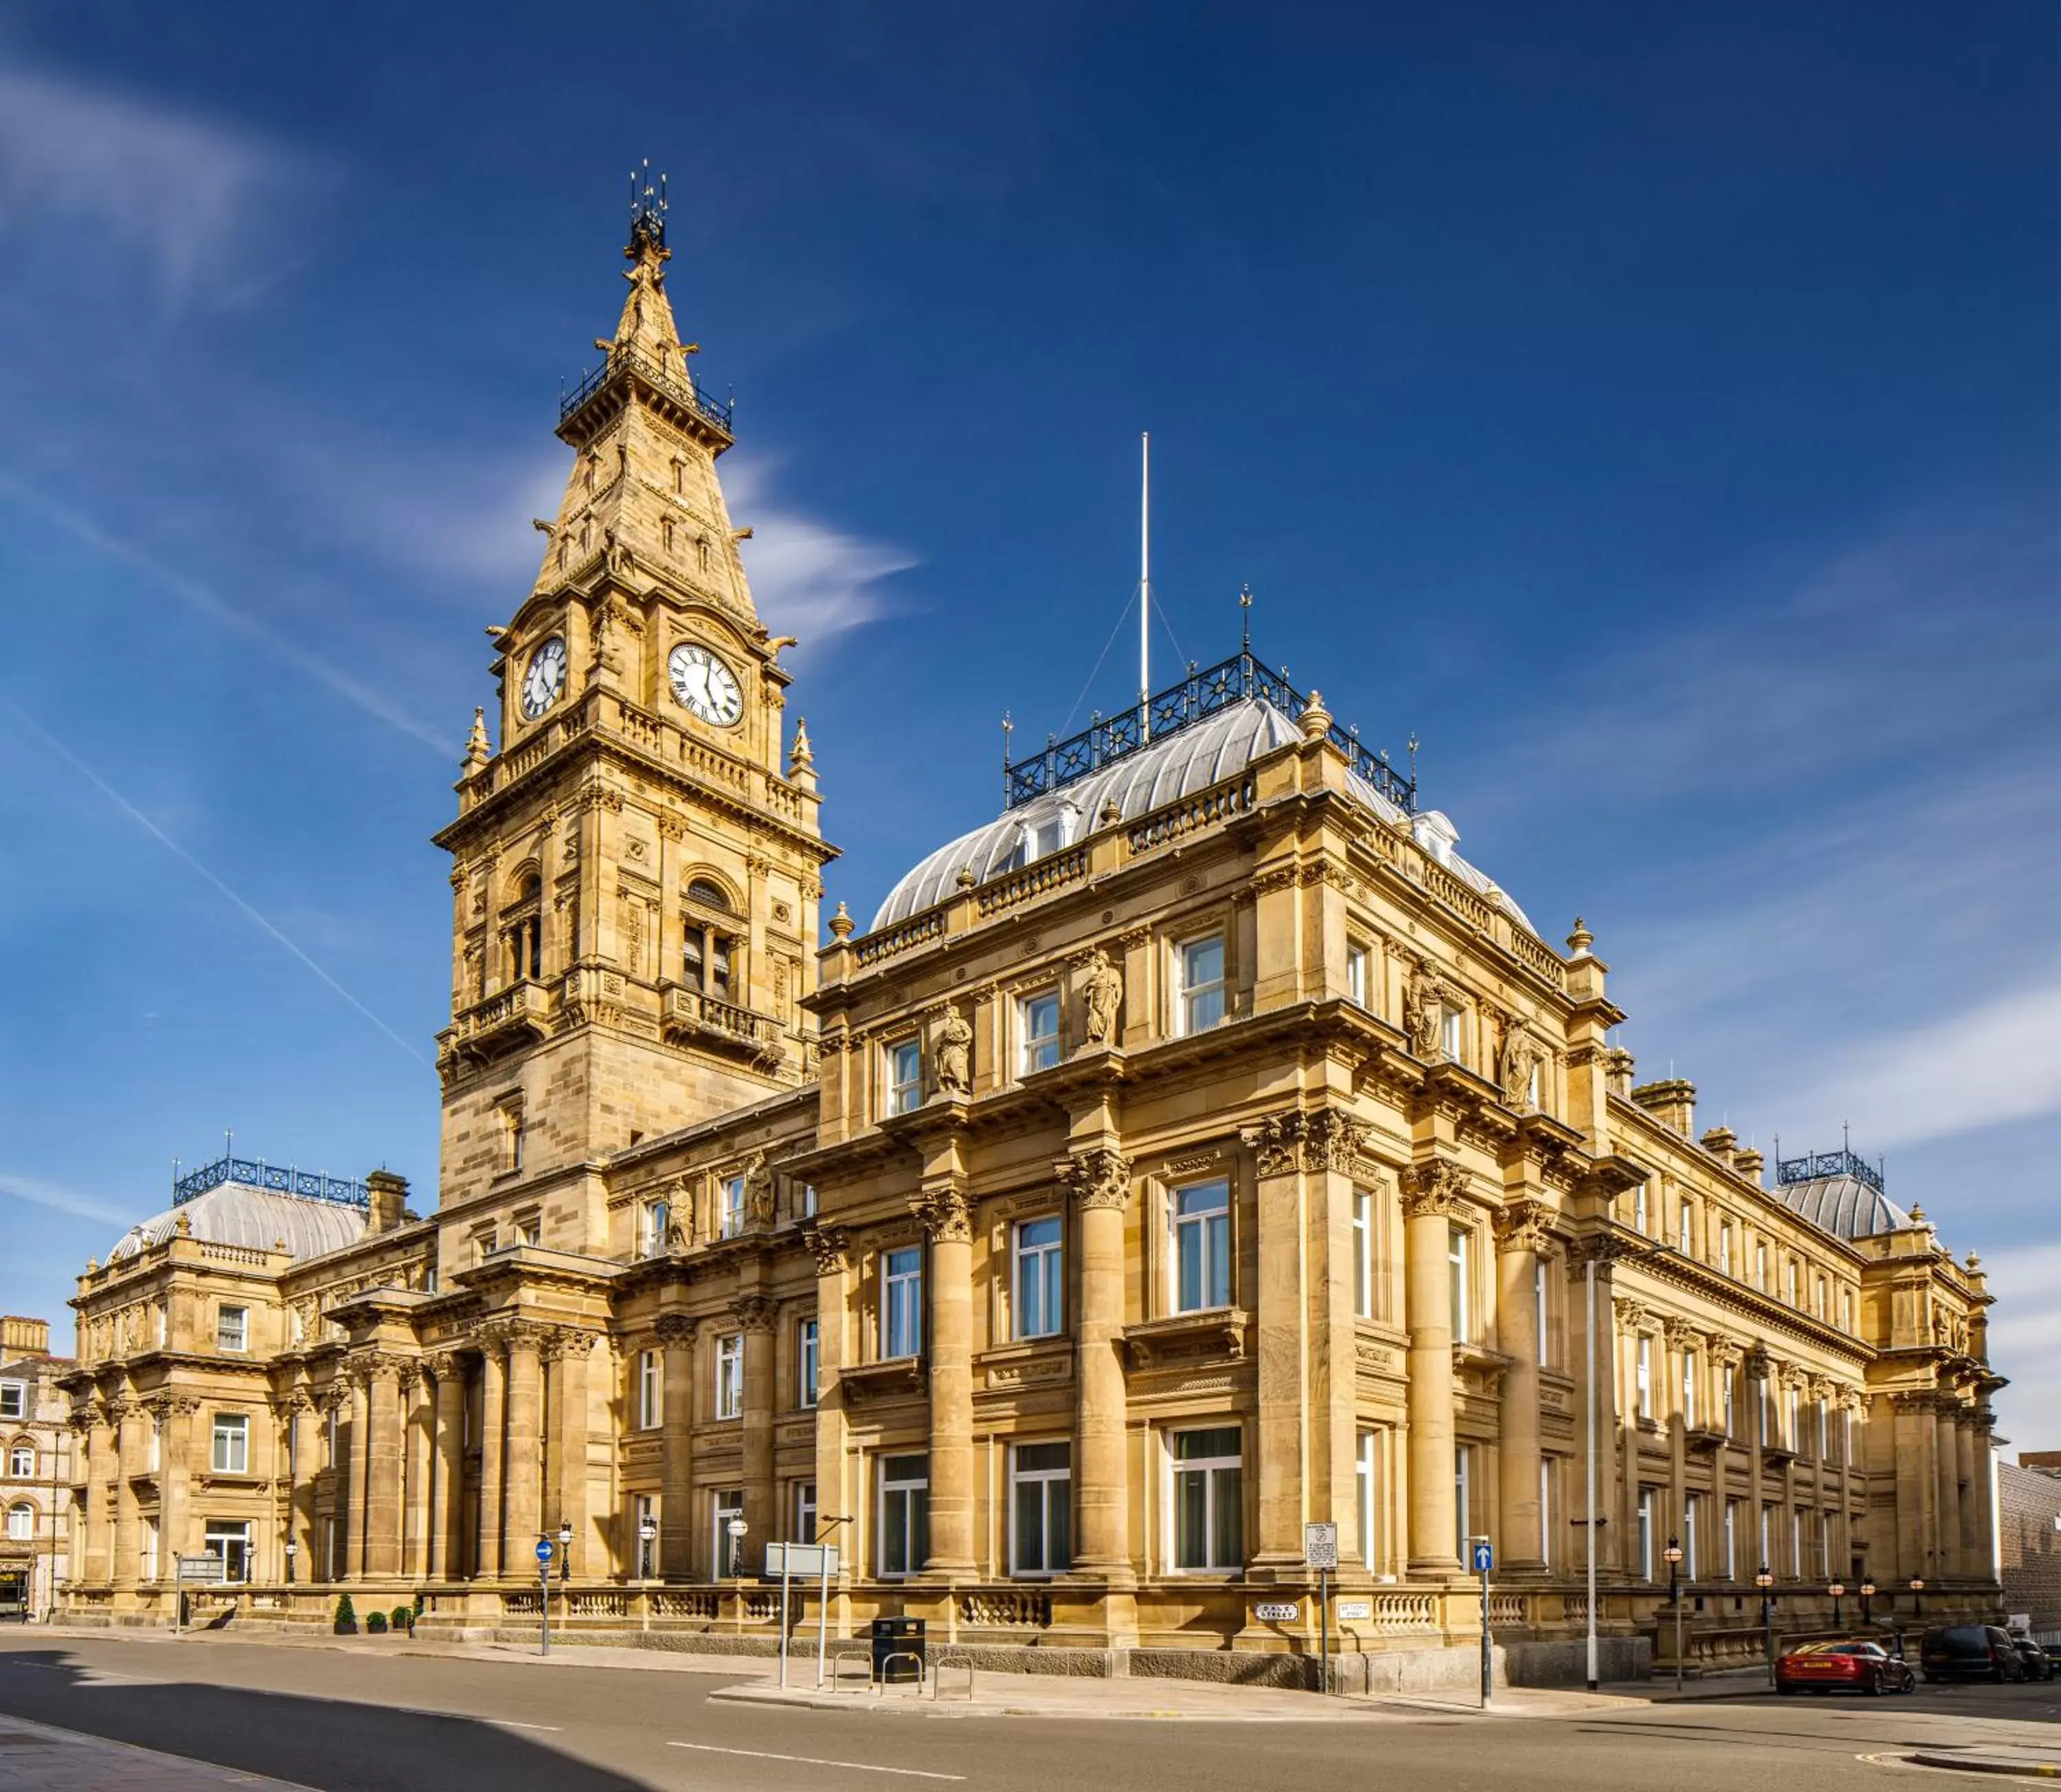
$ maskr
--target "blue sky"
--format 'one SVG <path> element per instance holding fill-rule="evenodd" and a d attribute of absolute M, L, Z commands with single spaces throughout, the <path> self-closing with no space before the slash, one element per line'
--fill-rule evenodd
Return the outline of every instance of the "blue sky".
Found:
<path fill-rule="evenodd" d="M 645 155 L 672 174 L 673 301 L 708 380 L 738 392 L 740 446 L 724 466 L 763 613 L 806 643 L 792 656 L 842 859 L 829 881 L 862 919 L 906 864 L 994 808 L 1003 709 L 1030 740 L 1127 693 L 1125 647 L 1090 676 L 1135 579 L 1136 432 L 1152 430 L 1161 663 L 1229 651 L 1249 580 L 1259 647 L 1378 743 L 1421 736 L 1423 794 L 1552 938 L 1587 916 L 1646 1076 L 1675 1068 L 1743 1137 L 1887 1151 L 1891 1192 L 1988 1257 L 2002 1293 L 2006 1430 L 2034 1448 L 2061 1437 L 2054 1164 L 2061 1161 L 2061 619 L 2057 486 L 2057 14 L 2043 0 L 1759 7 L 935 7 L 193 9 L 27 0 L 0 23 L 0 928 L 12 971 L 0 1042 L 0 1309 L 64 1315 L 70 1276 L 219 1142 L 357 1173 L 382 1161 L 433 1187 L 437 1085 L 427 1061 L 447 995 L 447 866 L 433 848 L 497 621 L 526 590 L 562 472 L 554 398 L 616 317 L 625 172 Z"/>

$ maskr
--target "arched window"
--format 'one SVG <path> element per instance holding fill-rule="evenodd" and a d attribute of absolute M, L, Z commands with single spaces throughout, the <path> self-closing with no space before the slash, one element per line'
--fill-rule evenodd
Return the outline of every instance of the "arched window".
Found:
<path fill-rule="evenodd" d="M 682 976 L 686 985 L 726 1002 L 734 1000 L 738 981 L 735 963 L 736 941 L 732 933 L 689 914 L 683 917 Z M 689 902 L 705 908 L 726 912 L 732 908 L 729 896 L 711 878 L 697 877 L 690 880 L 685 893 Z"/>
<path fill-rule="evenodd" d="M 26 1501 L 10 1506 L 6 1516 L 6 1536 L 11 1541 L 32 1541 L 34 1536 L 35 1515 L 34 1508 Z"/>
<path fill-rule="evenodd" d="M 12 1479 L 34 1480 L 36 1477 L 36 1449 L 31 1443 L 18 1443 L 10 1448 L 8 1456 L 8 1473 Z"/>
<path fill-rule="evenodd" d="M 686 893 L 690 900 L 714 908 L 727 909 L 730 906 L 729 898 L 724 891 L 711 880 L 706 878 L 695 878 L 690 882 Z"/>
<path fill-rule="evenodd" d="M 510 981 L 542 979 L 541 876 L 532 868 L 521 877 L 518 895 L 504 923 L 504 937 L 506 943 Z"/>

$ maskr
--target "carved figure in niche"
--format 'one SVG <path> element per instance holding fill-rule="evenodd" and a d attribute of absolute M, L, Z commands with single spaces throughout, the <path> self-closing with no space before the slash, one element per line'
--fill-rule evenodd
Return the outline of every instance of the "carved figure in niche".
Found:
<path fill-rule="evenodd" d="M 1426 961 L 1419 958 L 1413 964 L 1406 992 L 1404 1023 L 1413 1055 L 1428 1062 L 1439 1057 L 1443 1014 L 1446 994 L 1445 987 Z"/>
<path fill-rule="evenodd" d="M 970 1062 L 974 1036 L 972 1028 L 955 1009 L 946 1008 L 937 1036 L 935 1080 L 939 1090 L 948 1094 L 964 1095 L 970 1092 Z"/>
<path fill-rule="evenodd" d="M 686 1177 L 677 1177 L 666 1196 L 666 1217 L 663 1243 L 667 1253 L 682 1253 L 692 1247 L 694 1237 L 694 1196 L 692 1185 Z"/>
<path fill-rule="evenodd" d="M 1089 1045 L 1105 1045 L 1113 1043 L 1123 992 L 1123 977 L 1104 951 L 1099 948 L 1093 953 L 1083 986 L 1085 1040 Z"/>
<path fill-rule="evenodd" d="M 1498 1076 L 1506 1105 L 1521 1109 L 1531 1106 L 1531 1081 L 1543 1055 L 1521 1022 L 1513 1019 L 1505 1028 Z"/>
<path fill-rule="evenodd" d="M 745 1170 L 745 1212 L 746 1225 L 752 1229 L 768 1229 L 775 1220 L 774 1181 L 763 1151 L 754 1153 Z"/>

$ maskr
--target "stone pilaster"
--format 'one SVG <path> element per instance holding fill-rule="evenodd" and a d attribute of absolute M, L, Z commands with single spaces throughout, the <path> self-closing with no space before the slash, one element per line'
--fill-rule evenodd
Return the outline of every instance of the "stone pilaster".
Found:
<path fill-rule="evenodd" d="M 430 1493 L 434 1479 L 434 1387 L 422 1362 L 410 1362 L 401 1376 L 400 1388 L 403 1429 L 402 1574 L 409 1580 L 420 1582 L 429 1578 Z"/>
<path fill-rule="evenodd" d="M 1937 1397 L 1934 1415 L 1935 1481 L 1938 1516 L 1937 1575 L 1941 1580 L 1958 1579 L 1963 1573 L 1961 1545 L 1962 1522 L 1959 1457 L 1956 1418 L 1958 1404 L 1950 1393 L 1943 1393 Z"/>
<path fill-rule="evenodd" d="M 191 1520 L 192 1438 L 195 1417 L 200 1409 L 201 1401 L 189 1394 L 163 1397 L 154 1405 L 160 1429 L 158 1575 L 168 1584 L 175 1579 L 178 1556 L 199 1553 L 200 1538 L 194 1534 Z M 254 1448 L 256 1439 L 246 1439 L 246 1449 Z"/>
<path fill-rule="evenodd" d="M 1074 1497 L 1078 1520 L 1074 1559 L 1075 1572 L 1128 1590 L 1136 1579 L 1129 1551 L 1128 1477 L 1126 1455 L 1127 1392 L 1122 1341 L 1125 1325 L 1126 1214 L 1131 1185 L 1131 1165 L 1113 1149 L 1097 1149 L 1076 1153 L 1055 1164 L 1055 1175 L 1071 1191 L 1079 1257 L 1079 1307 L 1076 1324 L 1077 1393 Z"/>
<path fill-rule="evenodd" d="M 850 1358 L 851 1266 L 847 1237 L 840 1229 L 815 1225 L 806 1235 L 816 1264 L 818 1371 L 815 1435 L 816 1485 L 819 1525 L 835 1517 L 850 1517 L 856 1510 L 850 1469 L 849 1425 L 840 1381 L 842 1366 Z M 825 1529 L 825 1537 L 840 1545 L 840 1568 L 835 1583 L 840 1589 L 850 1586 L 853 1564 L 853 1522 Z M 832 1615 L 834 1624 L 844 1615 L 842 1594 L 833 1595 L 838 1609 Z"/>
<path fill-rule="evenodd" d="M 1535 1289 L 1540 1253 L 1547 1241 L 1549 1209 L 1536 1199 L 1520 1198 L 1507 1204 L 1495 1223 L 1498 1281 L 1497 1335 L 1499 1349 L 1509 1361 L 1503 1374 L 1500 1433 L 1499 1526 L 1506 1569 L 1516 1571 L 1543 1570 L 1545 1546 L 1539 1496 L 1541 1469 L 1539 1348 Z"/>
<path fill-rule="evenodd" d="M 659 1556 L 661 1572 L 666 1580 L 678 1582 L 693 1579 L 692 1553 L 695 1526 L 693 1522 L 692 1433 L 694 1420 L 694 1321 L 679 1313 L 661 1313 L 656 1325 L 657 1341 L 662 1353 L 662 1414 Z"/>
<path fill-rule="evenodd" d="M 736 1301 L 732 1309 L 739 1328 L 743 1353 L 741 1462 L 747 1556 L 756 1553 L 758 1545 L 778 1534 L 777 1493 L 774 1478 L 775 1363 L 779 1309 L 773 1301 L 753 1295 Z"/>
<path fill-rule="evenodd" d="M 508 1375 L 502 1545 L 502 1573 L 521 1572 L 530 1547 L 545 1528 L 541 1501 L 540 1460 L 542 1414 L 541 1337 L 534 1328 L 520 1324 L 511 1329 L 508 1343 Z"/>
<path fill-rule="evenodd" d="M 971 1578 L 978 1571 L 974 1532 L 974 1462 L 971 1379 L 971 1227 L 966 1196 L 955 1180 L 926 1186 L 916 1205 L 930 1241 L 928 1283 L 930 1385 L 929 1417 L 929 1552 L 923 1566 L 925 1578 L 953 1582 Z"/>
<path fill-rule="evenodd" d="M 1989 1572 L 1989 1559 L 1982 1545 L 1982 1520 L 1988 1508 L 1986 1486 L 1979 1485 L 1976 1466 L 1974 1414 L 1963 1405 L 1955 1414 L 1957 1476 L 1959 1485 L 1959 1574 L 1967 1578 L 1985 1578 Z"/>
<path fill-rule="evenodd" d="M 1259 1397 L 1253 1472 L 1256 1481 L 1258 1529 L 1251 1557 L 1251 1570 L 1258 1577 L 1303 1580 L 1303 1525 L 1307 1509 L 1305 1482 L 1305 1430 L 1311 1413 L 1311 1353 L 1306 1277 L 1307 1245 L 1301 1144 L 1307 1121 L 1302 1111 L 1292 1111 L 1270 1117 L 1244 1132 L 1241 1140 L 1252 1153 L 1257 1174 L 1258 1281 L 1252 1300 L 1257 1318 Z"/>
<path fill-rule="evenodd" d="M 390 1581 L 399 1577 L 401 1565 L 402 1428 L 399 1378 L 402 1365 L 398 1359 L 381 1354 L 365 1364 L 366 1441 L 358 1457 L 366 1465 L 363 1573 L 368 1579 Z"/>
<path fill-rule="evenodd" d="M 341 1489 L 338 1506 L 346 1526 L 346 1579 L 356 1582 L 365 1577 L 366 1561 L 366 1530 L 370 1498 L 371 1449 L 370 1376 L 366 1365 L 354 1364 L 350 1366 L 349 1439 L 350 1464 L 347 1489 Z"/>
<path fill-rule="evenodd" d="M 80 1559 L 74 1574 L 86 1584 L 103 1585 L 109 1580 L 110 1541 L 106 1521 L 107 1498 L 114 1477 L 114 1434 L 104 1413 L 96 1407 L 88 1406 L 72 1415 L 72 1427 L 84 1461 L 85 1476 L 75 1523 Z"/>
<path fill-rule="evenodd" d="M 587 1331 L 570 1330 L 562 1334 L 557 1371 L 557 1393 L 551 1406 L 553 1429 L 556 1438 L 556 1511 L 560 1525 L 571 1526 L 573 1571 L 586 1578 L 600 1579 L 603 1557 L 591 1535 L 588 1488 L 590 1398 L 590 1362 L 596 1337 Z"/>
<path fill-rule="evenodd" d="M 1406 1322 L 1408 1331 L 1408 1471 L 1409 1572 L 1442 1578 L 1460 1571 L 1455 1505 L 1455 1407 L 1453 1382 L 1453 1345 L 1448 1257 L 1451 1227 L 1465 1199 L 1466 1177 L 1457 1166 L 1442 1159 L 1414 1165 L 1404 1177 Z"/>
<path fill-rule="evenodd" d="M 464 1477 L 466 1390 L 463 1359 L 455 1353 L 446 1353 L 431 1359 L 430 1365 L 434 1381 L 433 1458 L 430 1495 L 428 1576 L 432 1579 L 454 1580 L 464 1573 L 461 1489 Z"/>
<path fill-rule="evenodd" d="M 503 1573 L 502 1559 L 506 1390 L 506 1361 L 502 1340 L 497 1333 L 482 1334 L 481 1412 L 482 1415 L 481 1480 L 477 1546 L 473 1570 L 477 1578 L 498 1579 Z"/>
<path fill-rule="evenodd" d="M 141 1473 L 144 1459 L 142 1440 L 148 1420 L 141 1405 L 133 1397 L 122 1395 L 108 1403 L 114 1431 L 114 1519 L 110 1578 L 116 1586 L 134 1586 L 139 1579 L 141 1510 L 132 1477 Z"/>

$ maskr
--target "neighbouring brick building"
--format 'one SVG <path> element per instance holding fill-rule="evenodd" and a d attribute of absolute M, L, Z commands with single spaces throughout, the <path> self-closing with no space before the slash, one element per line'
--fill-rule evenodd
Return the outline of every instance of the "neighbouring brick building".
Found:
<path fill-rule="evenodd" d="M 41 1621 L 50 1616 L 57 1589 L 67 1576 L 74 1494 L 71 1450 L 73 1402 L 59 1381 L 75 1367 L 71 1359 L 50 1354 L 48 1321 L 24 1316 L 0 1317 L 0 1616 Z"/>
<path fill-rule="evenodd" d="M 2017 1463 L 1998 1462 L 1999 1547 L 2003 1604 L 2007 1614 L 2027 1615 L 2033 1634 L 2044 1641 L 2061 1642 L 2061 1451 L 2021 1452 Z"/>
<path fill-rule="evenodd" d="M 476 718 L 448 828 L 453 923 L 440 1183 L 418 1217 L 398 1177 L 344 1181 L 224 1156 L 79 1280 L 78 1564 L 66 1598 L 75 1618 L 162 1622 L 175 1557 L 219 1553 L 240 1622 L 320 1623 L 344 1587 L 366 1605 L 422 1595 L 431 1630 L 487 1634 L 535 1621 L 537 1539 L 570 1539 L 565 1634 L 762 1646 L 778 1598 L 735 1574 L 738 1553 L 838 1521 L 831 1622 L 921 1615 L 937 1641 L 1099 1662 L 1313 1653 L 1320 1630 L 1303 1525 L 1339 1525 L 1333 1629 L 1364 1681 L 1471 1671 L 1480 1611 L 1466 1539 L 1496 1538 L 1498 1631 L 1542 1674 L 1576 1666 L 1588 1538 L 1599 1544 L 1597 1622 L 1621 1666 L 1640 1658 L 1680 1539 L 1700 1659 L 1756 1648 L 1754 1576 L 1766 1565 L 1790 1628 L 1826 1622 L 1835 1578 L 1923 1584 L 1927 1614 L 1994 1612 L 1985 1281 L 1847 1151 L 1767 1165 L 1723 1126 L 1697 1133 L 1691 1083 L 1637 1080 L 1590 931 L 1551 944 L 1400 772 L 1249 649 L 1007 769 L 1005 809 L 918 864 L 862 931 L 841 904 L 825 925 L 818 768 L 804 727 L 783 722 L 790 674 L 754 609 L 717 471 L 731 415 L 697 385 L 666 293 L 663 216 L 635 215 L 624 310 L 602 367 L 566 398 L 557 429 L 574 462 L 534 586 L 496 636 L 497 727 Z M 1585 1509 L 1591 1413 L 1599 1493 Z"/>

